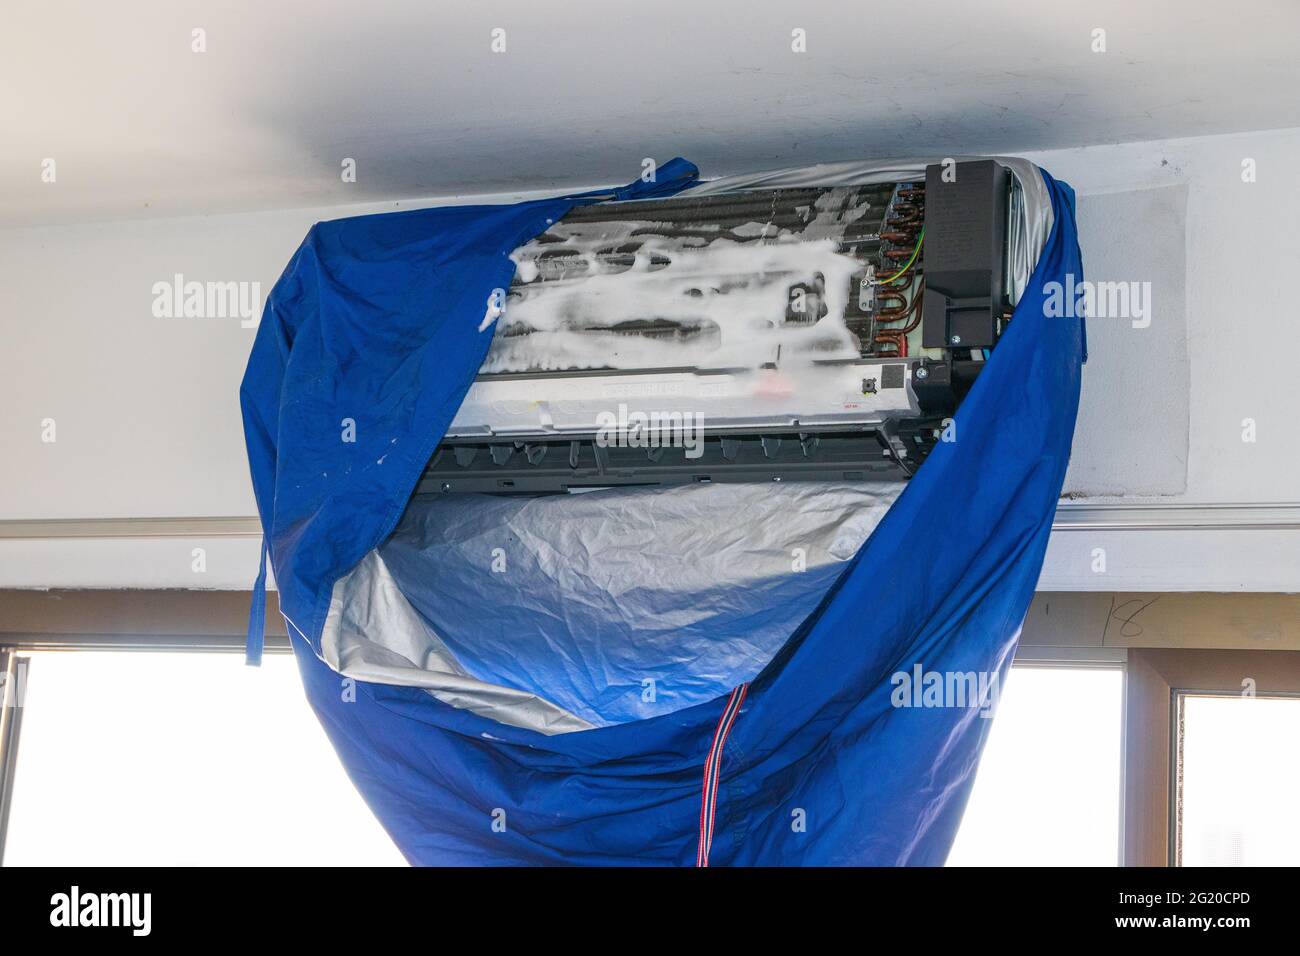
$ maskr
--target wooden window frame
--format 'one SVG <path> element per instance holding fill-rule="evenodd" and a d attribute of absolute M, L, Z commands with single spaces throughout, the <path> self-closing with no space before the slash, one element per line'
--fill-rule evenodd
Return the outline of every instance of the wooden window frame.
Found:
<path fill-rule="evenodd" d="M 1246 679 L 1253 679 L 1256 697 L 1300 695 L 1300 651 L 1139 648 L 1129 650 L 1125 687 L 1124 791 L 1122 861 L 1126 866 L 1171 866 L 1176 864 L 1178 706 L 1180 695 L 1192 693 L 1240 696 Z"/>

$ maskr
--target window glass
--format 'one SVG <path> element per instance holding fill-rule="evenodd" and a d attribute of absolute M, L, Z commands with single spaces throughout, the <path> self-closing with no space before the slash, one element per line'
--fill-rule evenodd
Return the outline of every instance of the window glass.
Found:
<path fill-rule="evenodd" d="M 971 796 L 947 865 L 1114 866 L 1119 862 L 1123 691 L 1123 672 L 1119 667 L 1013 666 L 1001 694 Z"/>
<path fill-rule="evenodd" d="M 1260 866 L 1300 864 L 1300 821 L 1296 814 L 1297 794 L 1300 790 L 1300 764 L 1295 755 L 1300 733 L 1300 698 L 1184 695 L 1180 695 L 1179 845 L 1181 865 Z"/>
<path fill-rule="evenodd" d="M 4 863 L 8 865 L 403 865 L 402 857 L 354 789 L 306 701 L 292 656 L 268 653 L 260 669 L 246 666 L 241 655 L 228 653 L 123 652 L 31 653 Z"/>

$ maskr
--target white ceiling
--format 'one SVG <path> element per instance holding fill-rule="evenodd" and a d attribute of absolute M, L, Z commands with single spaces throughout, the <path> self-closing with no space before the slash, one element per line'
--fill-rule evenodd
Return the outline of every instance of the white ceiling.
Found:
<path fill-rule="evenodd" d="M 641 157 L 688 156 L 709 176 L 802 162 L 929 153 L 1005 152 L 1300 125 L 1300 4 L 1286 0 L 1244 0 L 1228 5 L 1171 0 L 1078 3 L 933 0 L 905 3 L 727 0 L 694 3 L 571 0 L 452 3 L 423 0 L 130 0 L 6 0 L 0 37 L 0 221 L 11 223 L 224 211 L 627 181 L 639 173 Z M 340 182 L 340 161 L 356 158 L 358 183 Z M 791 29 L 807 30 L 808 53 L 790 52 Z M 507 30 L 506 53 L 489 52 L 489 31 Z M 41 183 L 41 162 L 49 156 L 57 162 L 57 183 Z M 207 30 L 207 53 L 190 52 L 193 27 Z M 1108 53 L 1090 51 L 1095 27 L 1107 29 Z"/>

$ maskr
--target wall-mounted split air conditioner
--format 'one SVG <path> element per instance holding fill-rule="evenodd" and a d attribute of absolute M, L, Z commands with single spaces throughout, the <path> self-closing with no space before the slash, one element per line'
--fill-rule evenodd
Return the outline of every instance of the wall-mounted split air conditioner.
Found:
<path fill-rule="evenodd" d="M 516 270 L 485 361 L 446 437 L 429 463 L 420 492 L 536 493 L 622 485 L 781 480 L 892 480 L 910 475 L 925 457 L 997 343 L 1032 264 L 1030 233 L 1041 227 L 1044 199 L 1022 187 L 1016 161 L 980 160 L 883 169 L 854 163 L 714 181 L 669 198 L 580 206 L 513 254 Z"/>

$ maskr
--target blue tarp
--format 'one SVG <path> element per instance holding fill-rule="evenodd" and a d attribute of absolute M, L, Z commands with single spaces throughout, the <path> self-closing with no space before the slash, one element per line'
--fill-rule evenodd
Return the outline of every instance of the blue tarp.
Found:
<path fill-rule="evenodd" d="M 725 694 L 654 717 L 550 736 L 453 707 L 418 688 L 369 683 L 348 686 L 318 655 L 333 584 L 393 534 L 428 458 L 454 417 L 491 340 L 479 327 L 492 291 L 510 284 L 510 252 L 590 195 L 504 206 L 451 207 L 341 220 L 315 225 L 270 295 L 241 390 L 253 482 L 280 596 L 309 698 L 357 787 L 410 861 L 425 864 L 689 864 L 697 862 L 706 769 L 716 783 L 703 807 L 713 815 L 708 864 L 941 864 L 957 828 L 989 723 L 978 706 L 897 706 L 899 673 L 1005 675 L 1038 576 L 1069 455 L 1084 349 L 1082 322 L 1044 315 L 1045 285 L 1082 277 L 1071 190 L 1043 173 L 1055 212 L 1052 229 L 1009 328 L 956 416 L 955 441 L 940 444 L 864 544 L 809 607 L 813 608 L 741 694 Z M 695 167 L 676 160 L 660 169 L 658 182 L 615 191 L 618 198 L 668 194 L 693 182 Z M 355 441 L 340 440 L 345 418 L 354 421 Z M 548 627 L 583 626 L 559 614 Z"/>

